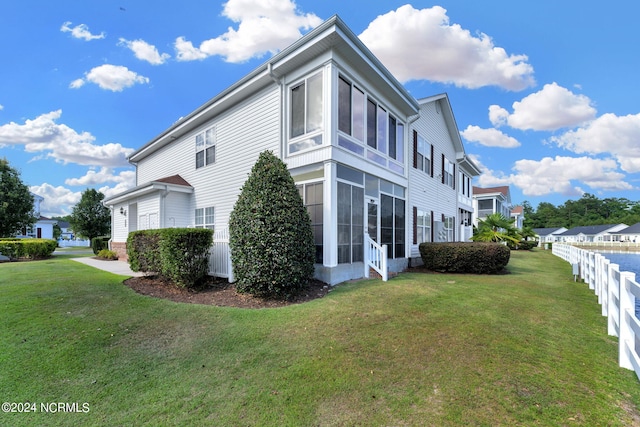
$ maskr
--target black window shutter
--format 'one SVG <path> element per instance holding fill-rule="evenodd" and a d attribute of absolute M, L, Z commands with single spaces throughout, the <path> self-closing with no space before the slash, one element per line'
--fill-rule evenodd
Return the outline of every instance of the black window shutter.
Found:
<path fill-rule="evenodd" d="M 417 168 L 418 152 L 418 135 L 416 130 L 413 130 L 413 168 Z"/>

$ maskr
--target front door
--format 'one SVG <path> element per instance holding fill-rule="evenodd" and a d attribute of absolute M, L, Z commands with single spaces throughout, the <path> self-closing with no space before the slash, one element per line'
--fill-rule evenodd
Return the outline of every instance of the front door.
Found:
<path fill-rule="evenodd" d="M 379 204 L 377 199 L 368 199 L 367 204 L 367 231 L 371 239 L 378 243 L 380 242 L 379 235 Z"/>

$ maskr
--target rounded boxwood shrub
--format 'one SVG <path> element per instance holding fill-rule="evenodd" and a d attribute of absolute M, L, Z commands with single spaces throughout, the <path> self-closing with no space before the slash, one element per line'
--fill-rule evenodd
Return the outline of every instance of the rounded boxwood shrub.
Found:
<path fill-rule="evenodd" d="M 460 273 L 485 274 L 494 274 L 503 270 L 509 262 L 510 256 L 510 249 L 505 245 L 500 243 L 480 242 L 456 242 L 438 243 L 426 242 L 419 245 L 420 254 L 425 267 L 430 270 L 443 272 Z"/>
<path fill-rule="evenodd" d="M 263 297 L 286 299 L 295 295 L 307 284 L 314 272 L 315 248 L 310 219 L 297 188 L 285 164 L 270 151 L 261 153 L 241 191 L 230 217 L 229 225 L 232 260 L 237 291 Z"/>

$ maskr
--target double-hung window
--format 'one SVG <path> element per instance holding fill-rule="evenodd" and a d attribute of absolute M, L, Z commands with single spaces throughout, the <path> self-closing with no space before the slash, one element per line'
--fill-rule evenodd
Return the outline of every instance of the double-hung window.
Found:
<path fill-rule="evenodd" d="M 195 228 L 204 228 L 214 230 L 215 218 L 215 214 L 214 207 L 208 207 L 206 208 L 200 208 L 195 210 Z"/>
<path fill-rule="evenodd" d="M 415 138 L 414 144 L 416 152 L 415 162 L 414 167 L 423 171 L 428 175 L 433 176 L 432 170 L 433 166 L 432 155 L 433 157 L 433 146 L 429 143 L 421 136 L 416 132 L 414 136 Z"/>
<path fill-rule="evenodd" d="M 290 87 L 290 102 L 289 153 L 294 153 L 299 151 L 317 146 L 322 145 L 323 109 L 323 73 L 319 72 Z"/>
<path fill-rule="evenodd" d="M 212 127 L 196 135 L 195 141 L 196 149 L 196 168 L 200 168 L 215 163 L 216 155 L 216 138 L 215 127 Z"/>
<path fill-rule="evenodd" d="M 431 217 L 431 213 L 426 211 L 416 210 L 416 229 L 417 227 L 416 235 L 416 239 L 418 244 L 423 242 L 427 242 L 431 241 L 431 224 L 432 220 Z"/>
<path fill-rule="evenodd" d="M 443 162 L 442 179 L 442 183 L 452 188 L 455 188 L 455 165 L 443 156 L 442 160 Z"/>

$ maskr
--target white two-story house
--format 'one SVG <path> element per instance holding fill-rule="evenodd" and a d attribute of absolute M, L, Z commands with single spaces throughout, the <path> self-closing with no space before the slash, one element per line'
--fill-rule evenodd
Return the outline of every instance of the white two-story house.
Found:
<path fill-rule="evenodd" d="M 480 171 L 466 156 L 447 95 L 416 100 L 366 47 L 338 16 L 334 16 L 134 152 L 129 159 L 136 168 L 136 187 L 104 201 L 112 210 L 111 248 L 124 257 L 127 234 L 135 230 L 169 227 L 209 227 L 218 232 L 227 228 L 228 220 L 241 189 L 260 152 L 270 149 L 285 162 L 298 187 L 310 214 L 316 245 L 316 277 L 331 284 L 363 276 L 365 233 L 388 248 L 389 271 L 402 271 L 412 258 L 418 258 L 418 243 L 425 241 L 446 241 L 467 240 L 471 234 L 472 206 L 471 181 Z"/>

